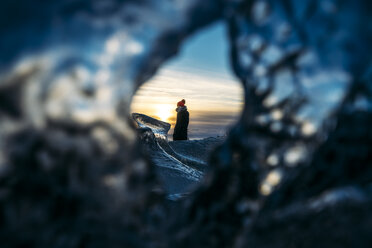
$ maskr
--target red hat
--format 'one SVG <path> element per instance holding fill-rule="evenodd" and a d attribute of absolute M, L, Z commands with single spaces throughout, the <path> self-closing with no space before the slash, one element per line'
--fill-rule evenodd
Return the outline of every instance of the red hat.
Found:
<path fill-rule="evenodd" d="M 183 101 L 179 101 L 177 104 L 177 106 L 183 107 L 184 106 L 184 102 Z"/>

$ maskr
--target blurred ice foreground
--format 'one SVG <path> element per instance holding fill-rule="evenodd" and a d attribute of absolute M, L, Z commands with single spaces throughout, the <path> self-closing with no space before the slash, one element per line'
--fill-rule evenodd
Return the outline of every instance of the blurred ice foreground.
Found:
<path fill-rule="evenodd" d="M 280 247 L 325 247 L 354 246 L 369 247 L 372 243 L 369 233 L 371 228 L 372 136 L 370 127 L 372 122 L 371 49 L 371 1 L 309 1 L 282 0 L 278 1 L 177 0 L 109 1 L 82 0 L 54 1 L 1 1 L 0 17 L 0 241 L 3 247 Z M 240 120 L 230 131 L 227 140 L 212 153 L 208 162 L 211 169 L 194 192 L 186 199 L 170 203 L 149 156 L 139 143 L 129 117 L 129 104 L 136 89 L 153 75 L 162 63 L 175 54 L 186 37 L 218 19 L 228 23 L 232 68 L 245 89 L 245 106 Z M 199 176 L 190 169 L 190 178 Z"/>

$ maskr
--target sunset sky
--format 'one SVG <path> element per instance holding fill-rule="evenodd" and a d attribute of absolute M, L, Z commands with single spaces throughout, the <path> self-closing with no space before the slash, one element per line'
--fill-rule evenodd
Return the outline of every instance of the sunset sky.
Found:
<path fill-rule="evenodd" d="M 212 137 L 225 134 L 228 127 L 236 121 L 243 106 L 243 92 L 239 82 L 235 79 L 230 71 L 228 56 L 228 46 L 225 36 L 225 27 L 221 24 L 217 24 L 209 28 L 198 33 L 193 37 L 188 40 L 178 56 L 170 61 L 164 66 L 158 72 L 151 80 L 143 85 L 137 92 L 132 102 L 132 112 L 142 113 L 161 120 L 168 122 L 172 125 L 172 129 L 169 133 L 169 139 L 172 136 L 176 118 L 176 103 L 182 99 L 186 99 L 186 105 L 190 113 L 189 136 L 190 139 Z"/>

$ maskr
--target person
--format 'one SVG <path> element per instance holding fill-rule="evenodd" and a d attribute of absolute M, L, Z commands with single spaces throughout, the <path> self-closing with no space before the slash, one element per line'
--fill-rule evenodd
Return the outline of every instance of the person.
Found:
<path fill-rule="evenodd" d="M 176 124 L 174 130 L 173 136 L 173 140 L 187 140 L 188 138 L 188 131 L 189 117 L 189 113 L 185 104 L 185 100 L 183 99 L 177 103 L 177 109 L 176 107 L 177 117 Z"/>

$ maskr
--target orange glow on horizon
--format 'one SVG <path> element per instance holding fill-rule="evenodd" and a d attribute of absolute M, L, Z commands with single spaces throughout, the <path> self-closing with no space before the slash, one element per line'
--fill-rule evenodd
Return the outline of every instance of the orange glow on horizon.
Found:
<path fill-rule="evenodd" d="M 169 118 L 172 116 L 173 106 L 172 106 L 169 104 L 157 104 L 156 107 L 156 111 L 155 115 L 160 118 L 161 121 L 168 122 Z"/>

